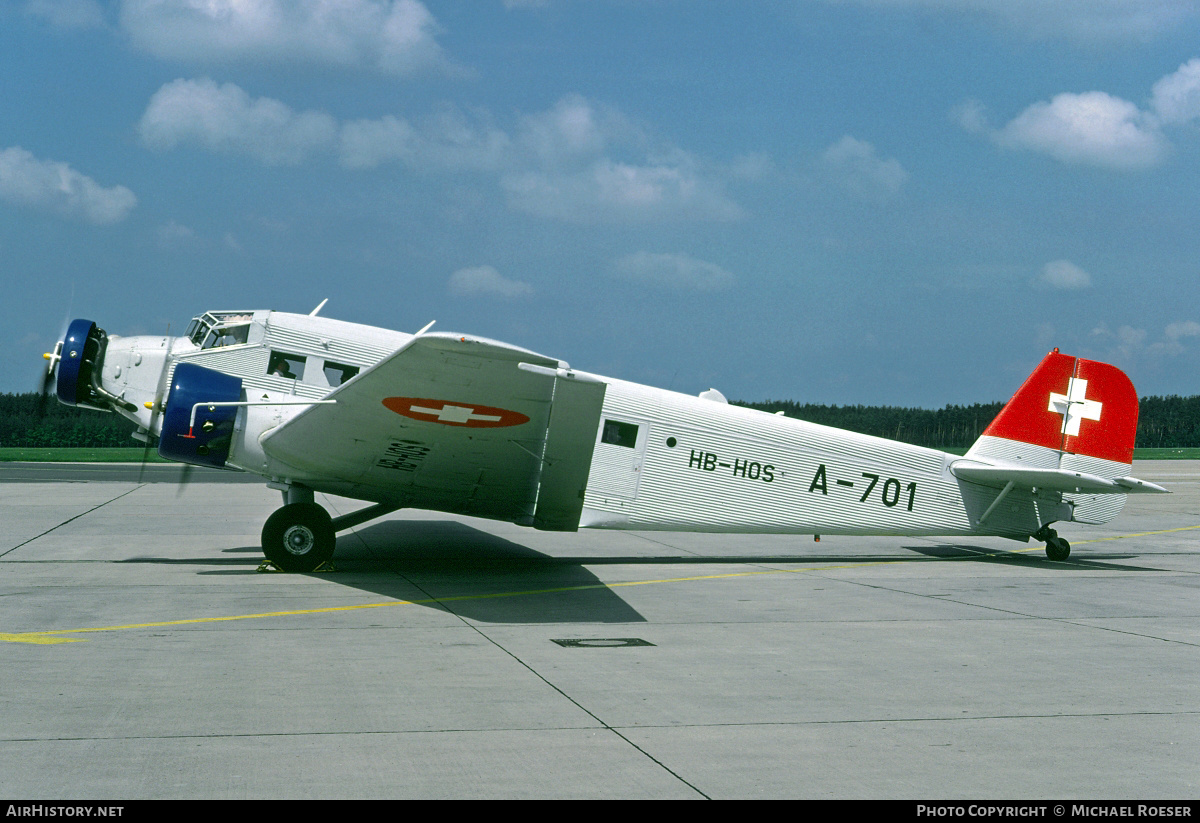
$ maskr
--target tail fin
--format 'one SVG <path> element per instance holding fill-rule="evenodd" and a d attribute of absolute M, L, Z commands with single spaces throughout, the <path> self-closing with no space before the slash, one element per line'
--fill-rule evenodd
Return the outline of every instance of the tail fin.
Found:
<path fill-rule="evenodd" d="M 1138 399 L 1132 383 L 1124 373 L 1110 364 L 1064 355 L 1056 349 L 1047 355 L 962 459 L 952 465 L 952 473 L 964 480 L 1010 489 L 1016 486 L 1062 493 L 1072 512 L 1070 519 L 1090 523 L 1104 523 L 1116 516 L 1130 492 L 1166 492 L 1160 486 L 1130 477 L 1138 413 Z"/>
<path fill-rule="evenodd" d="M 1002 459 L 1036 467 L 1081 469 L 1110 479 L 1125 475 L 1131 467 L 1138 414 L 1138 398 L 1130 379 L 1115 366 L 1062 354 L 1056 349 L 1047 355 L 970 450 L 967 456 Z"/>

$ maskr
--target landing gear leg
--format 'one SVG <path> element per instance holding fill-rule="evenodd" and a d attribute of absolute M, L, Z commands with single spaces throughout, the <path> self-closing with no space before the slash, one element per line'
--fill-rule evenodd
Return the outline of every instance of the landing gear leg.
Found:
<path fill-rule="evenodd" d="M 1034 539 L 1046 541 L 1046 553 L 1049 560 L 1056 561 L 1064 561 L 1070 556 L 1070 546 L 1069 542 L 1058 536 L 1056 531 L 1046 525 L 1032 535 Z"/>
<path fill-rule="evenodd" d="M 330 516 L 324 508 L 314 502 L 298 502 L 288 504 L 275 511 L 267 520 L 262 531 L 262 548 L 267 559 L 281 570 L 291 572 L 309 572 L 314 571 L 332 558 L 336 544 L 336 536 Z"/>

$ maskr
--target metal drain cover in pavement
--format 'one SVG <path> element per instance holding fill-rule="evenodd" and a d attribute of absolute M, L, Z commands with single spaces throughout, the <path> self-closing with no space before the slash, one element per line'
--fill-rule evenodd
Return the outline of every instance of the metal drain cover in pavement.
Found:
<path fill-rule="evenodd" d="M 564 647 L 574 648 L 583 647 L 589 648 L 614 647 L 655 646 L 650 642 L 637 638 L 575 638 L 573 639 L 552 639 L 554 643 Z"/>

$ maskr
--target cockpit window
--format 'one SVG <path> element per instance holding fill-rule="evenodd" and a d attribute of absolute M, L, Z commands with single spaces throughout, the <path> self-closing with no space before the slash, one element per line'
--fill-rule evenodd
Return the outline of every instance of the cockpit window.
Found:
<path fill-rule="evenodd" d="M 205 349 L 209 348 L 243 344 L 247 342 L 249 331 L 249 323 L 233 326 L 218 326 L 209 331 L 201 347 Z"/>
<path fill-rule="evenodd" d="M 303 375 L 306 358 L 304 356 L 279 352 L 272 352 L 268 363 L 268 374 L 287 379 L 300 379 Z"/>
<path fill-rule="evenodd" d="M 191 342 L 202 349 L 242 344 L 247 343 L 253 314 L 245 312 L 208 312 L 203 315 L 193 319 L 186 333 Z"/>
<path fill-rule="evenodd" d="M 324 373 L 329 386 L 332 387 L 338 387 L 359 373 L 360 367 L 340 364 L 329 361 L 325 361 L 324 366 Z"/>

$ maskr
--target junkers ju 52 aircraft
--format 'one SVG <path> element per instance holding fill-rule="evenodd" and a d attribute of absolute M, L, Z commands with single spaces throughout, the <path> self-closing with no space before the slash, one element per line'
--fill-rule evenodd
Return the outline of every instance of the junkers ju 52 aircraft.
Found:
<path fill-rule="evenodd" d="M 1138 399 L 1129 378 L 1112 365 L 1050 352 L 964 457 L 729 405 L 717 391 L 691 396 L 579 371 L 558 359 L 489 339 L 424 330 L 408 334 L 319 317 L 322 304 L 307 315 L 267 311 L 209 311 L 194 319 L 184 336 L 110 336 L 90 320 L 74 320 L 48 360 L 61 403 L 120 413 L 136 423 L 147 443 L 158 437 L 158 454 L 173 461 L 259 473 L 285 500 L 262 528 L 262 551 L 275 566 L 287 571 L 313 571 L 333 557 L 337 532 L 403 507 L 467 514 L 553 531 L 585 528 L 760 533 L 957 536 L 988 535 L 1044 541 L 1049 559 L 1067 559 L 1071 547 L 1050 526 L 1059 520 L 1098 524 L 1116 517 L 1129 493 L 1167 491 L 1130 476 Z M 376 504 L 334 520 L 314 499 L 316 491 Z"/>

